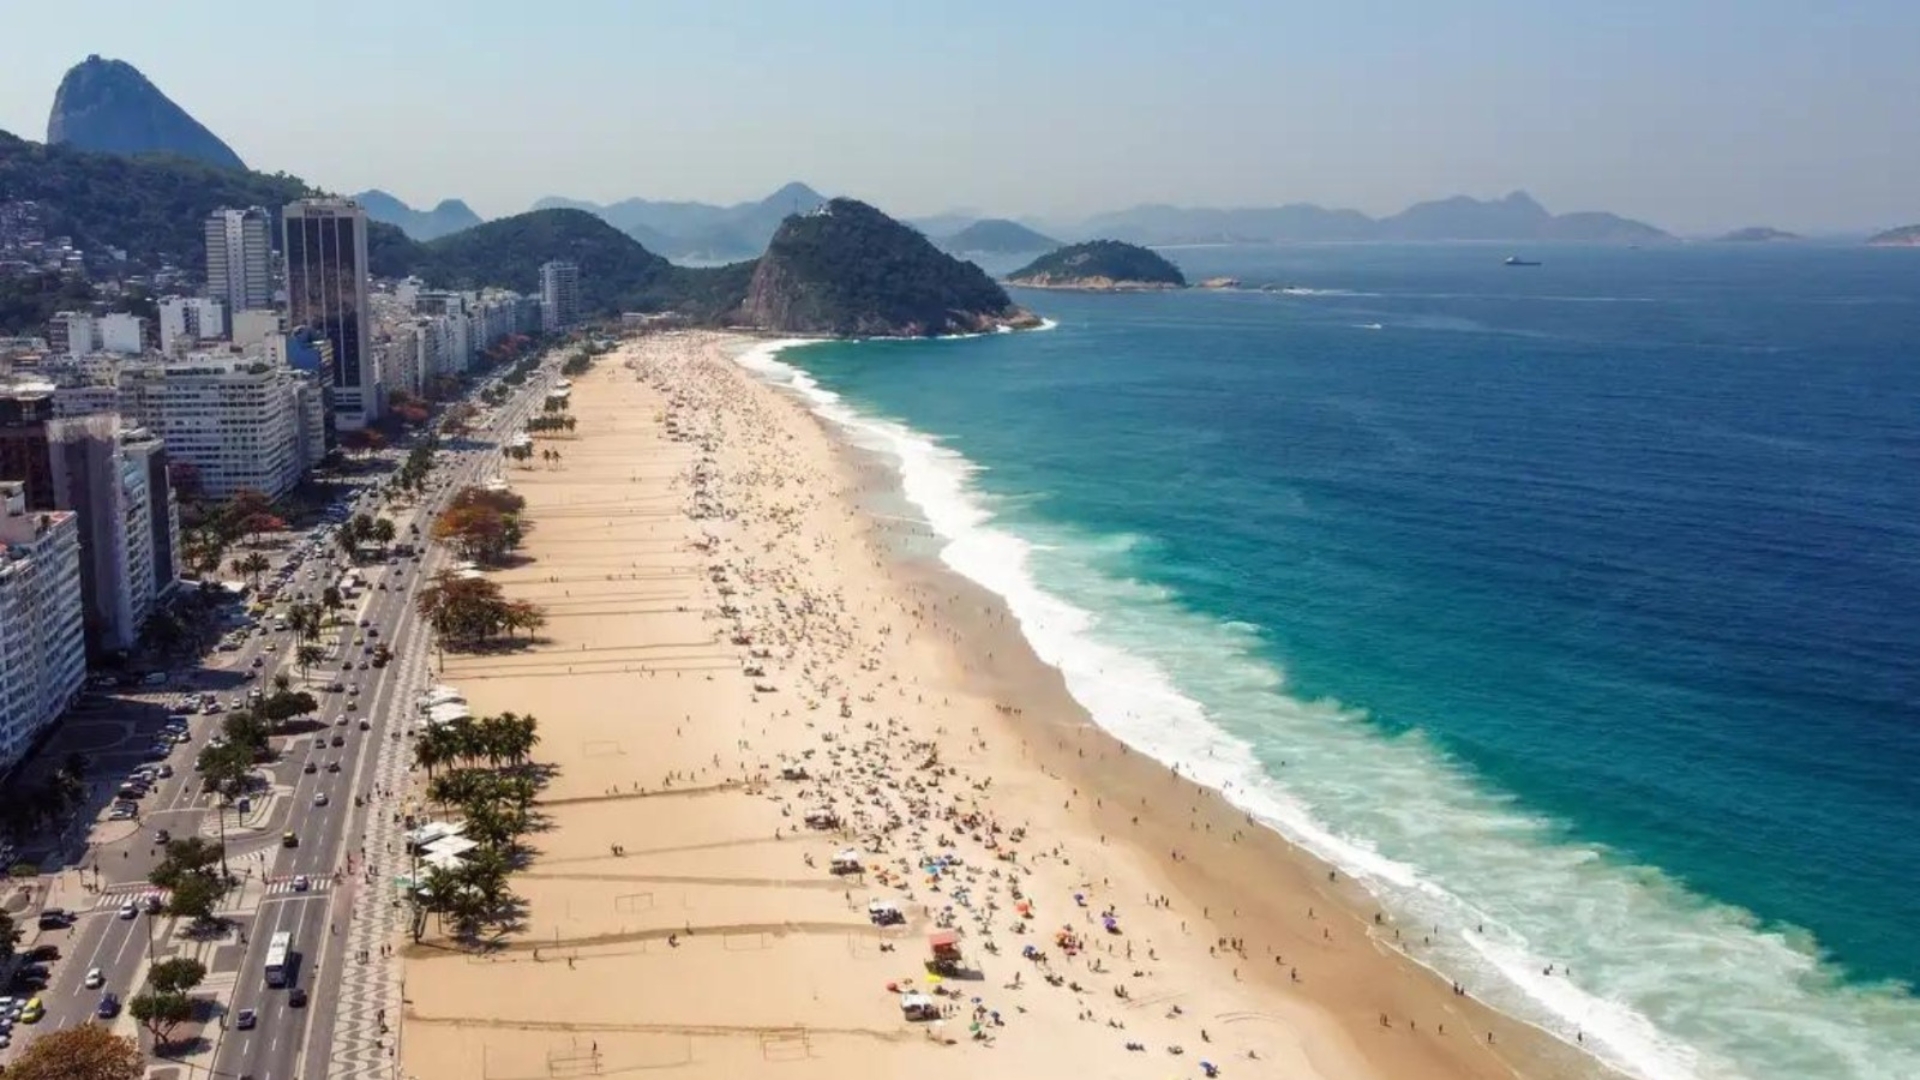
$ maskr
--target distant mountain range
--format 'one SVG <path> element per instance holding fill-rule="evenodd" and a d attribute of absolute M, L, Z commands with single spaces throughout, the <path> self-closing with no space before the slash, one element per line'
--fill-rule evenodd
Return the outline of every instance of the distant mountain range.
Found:
<path fill-rule="evenodd" d="M 934 241 L 942 250 L 959 255 L 978 254 L 1021 254 L 1049 251 L 1060 246 L 1060 242 L 1014 221 L 1002 219 L 982 219 Z"/>
<path fill-rule="evenodd" d="M 535 202 L 533 210 L 564 208 L 583 210 L 595 214 L 653 251 L 677 260 L 720 262 L 759 257 L 787 215 L 808 212 L 828 200 L 805 184 L 793 181 L 761 200 L 725 206 L 697 202 L 649 200 L 635 197 L 604 205 L 555 195 Z"/>
<path fill-rule="evenodd" d="M 1677 238 L 1651 225 L 1599 211 L 1553 215 L 1526 193 L 1517 191 L 1497 200 L 1480 200 L 1464 196 L 1419 203 L 1393 216 L 1376 219 L 1357 211 L 1300 204 L 1261 208 L 1217 209 L 1148 205 L 1094 216 L 1066 231 L 1079 236 L 1109 238 L 1154 245 L 1296 241 L 1519 241 L 1645 243 L 1673 241 Z"/>
<path fill-rule="evenodd" d="M 1920 223 L 1891 229 L 1872 236 L 1867 241 L 1867 245 L 1879 247 L 1920 247 Z"/>
<path fill-rule="evenodd" d="M 445 199 L 431 210 L 415 210 L 394 196 L 377 189 L 369 189 L 351 197 L 363 206 L 373 220 L 395 225 L 416 241 L 428 241 L 482 223 L 483 219 L 459 199 Z"/>
<path fill-rule="evenodd" d="M 244 163 L 232 149 L 163 93 L 129 63 L 91 55 L 66 73 L 56 92 L 47 127 L 47 142 L 51 145 L 68 145 L 77 149 L 126 155 L 154 153 L 172 154 L 222 168 L 245 169 Z"/>
<path fill-rule="evenodd" d="M 1796 234 L 1764 226 L 1752 226 L 1731 231 L 1716 238 L 1716 242 L 1729 243 L 1760 243 L 1794 241 L 1802 238 Z"/>

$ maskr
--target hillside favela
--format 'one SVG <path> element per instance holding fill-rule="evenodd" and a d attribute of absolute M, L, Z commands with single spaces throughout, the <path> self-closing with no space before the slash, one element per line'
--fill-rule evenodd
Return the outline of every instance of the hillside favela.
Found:
<path fill-rule="evenodd" d="M 0 13 L 16 55 L 0 73 L 0 1075 L 10 1080 L 536 1080 L 556 1079 L 1896 1080 L 1920 1075 L 1920 334 L 1920 64 L 1920 7 L 1871 1 L 1832 11 L 1465 5 L 908 5 L 338 5 L 326 15 L 218 0 L 183 8 L 111 1 Z"/>

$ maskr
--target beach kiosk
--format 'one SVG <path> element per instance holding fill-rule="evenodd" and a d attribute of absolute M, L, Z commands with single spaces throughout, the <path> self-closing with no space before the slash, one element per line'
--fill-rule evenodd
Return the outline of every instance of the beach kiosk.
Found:
<path fill-rule="evenodd" d="M 930 933 L 928 939 L 930 954 L 927 964 L 928 969 L 940 975 L 952 977 L 960 974 L 963 958 L 959 943 L 959 931 L 952 929 L 942 929 Z"/>
<path fill-rule="evenodd" d="M 830 865 L 830 872 L 836 875 L 853 875 L 863 873 L 864 868 L 857 850 L 850 848 L 845 849 L 833 856 Z"/>

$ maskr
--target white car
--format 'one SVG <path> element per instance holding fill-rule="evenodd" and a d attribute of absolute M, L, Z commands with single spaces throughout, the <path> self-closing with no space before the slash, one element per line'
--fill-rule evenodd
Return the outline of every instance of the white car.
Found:
<path fill-rule="evenodd" d="M 89 989 L 98 989 L 104 985 L 105 979 L 103 970 L 95 966 L 87 971 L 84 981 L 84 986 Z"/>
<path fill-rule="evenodd" d="M 137 917 L 138 911 L 137 906 L 132 902 L 127 902 L 120 907 L 118 913 L 118 917 L 123 920 L 131 920 Z"/>
<path fill-rule="evenodd" d="M 329 805 L 329 798 L 326 792 L 318 791 L 314 793 L 313 801 L 313 805 L 317 807 L 323 807 Z"/>

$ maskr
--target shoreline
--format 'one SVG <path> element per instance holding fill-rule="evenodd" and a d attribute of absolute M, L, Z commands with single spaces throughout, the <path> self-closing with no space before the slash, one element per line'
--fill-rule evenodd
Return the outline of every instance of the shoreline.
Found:
<path fill-rule="evenodd" d="M 898 470 L 848 439 L 801 397 L 754 376 L 734 359 L 754 338 L 688 332 L 628 342 L 576 382 L 581 436 L 558 442 L 567 464 L 504 474 L 529 501 L 528 564 L 494 574 L 509 594 L 549 606 L 549 640 L 498 659 L 450 657 L 443 680 L 467 691 L 476 712 L 536 712 L 557 774 L 541 805 L 552 825 L 513 887 L 528 901 L 524 927 L 490 952 L 461 952 L 431 934 L 407 956 L 406 1071 L 419 1077 L 526 1074 L 561 1058 L 726 1071 L 777 1058 L 826 1076 L 1096 1068 L 1104 1075 L 1163 1076 L 1175 1047 L 1245 1075 L 1423 1077 L 1603 1075 L 1598 1061 L 1468 997 L 1396 950 L 1368 895 L 1274 832 L 1097 727 L 1024 637 L 997 596 L 902 543 L 922 525 L 872 514 L 873 501 L 899 497 Z M 926 931 L 955 925 L 982 977 L 965 985 L 996 1020 L 968 1040 L 956 1002 L 951 1045 L 926 1024 L 907 1024 L 877 984 L 914 970 Z M 1078 959 L 1048 948 L 1049 926 L 1089 924 L 1096 904 L 1125 932 L 1088 932 Z M 796 810 L 825 803 L 853 823 L 835 837 L 797 829 Z M 909 923 L 906 934 L 865 925 L 863 901 L 894 896 Z M 866 867 L 837 881 L 817 867 L 853 840 Z M 729 617 L 767 658 L 756 665 L 724 632 Z M 818 770 L 799 788 L 773 779 L 783 766 Z M 1046 969 L 1019 959 L 1022 942 L 1054 953 Z M 937 849 L 959 862 L 911 865 Z M 1034 908 L 1031 920 L 1008 917 L 1017 900 Z"/>

